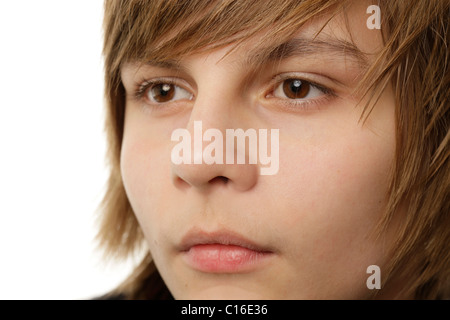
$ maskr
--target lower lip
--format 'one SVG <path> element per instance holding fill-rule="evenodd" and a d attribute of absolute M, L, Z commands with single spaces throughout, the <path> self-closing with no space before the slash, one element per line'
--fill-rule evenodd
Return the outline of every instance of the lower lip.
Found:
<path fill-rule="evenodd" d="M 248 272 L 259 266 L 270 256 L 270 252 L 260 252 L 239 246 L 232 245 L 212 244 L 204 244 L 191 247 L 188 251 L 184 252 L 185 261 L 193 268 L 199 271 L 211 273 L 225 273 Z"/>

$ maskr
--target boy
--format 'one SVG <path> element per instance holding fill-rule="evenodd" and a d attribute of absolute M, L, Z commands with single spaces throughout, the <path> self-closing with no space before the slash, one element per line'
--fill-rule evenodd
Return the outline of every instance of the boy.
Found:
<path fill-rule="evenodd" d="M 105 54 L 108 139 L 111 174 L 104 202 L 100 239 L 107 252 L 126 257 L 144 244 L 148 254 L 127 281 L 114 292 L 127 299 L 319 299 L 412 298 L 432 299 L 446 297 L 449 289 L 449 124 L 448 21 L 449 5 L 447 1 L 418 1 L 408 4 L 398 1 L 345 1 L 296 0 L 274 1 L 127 1 L 113 0 L 105 2 Z"/>

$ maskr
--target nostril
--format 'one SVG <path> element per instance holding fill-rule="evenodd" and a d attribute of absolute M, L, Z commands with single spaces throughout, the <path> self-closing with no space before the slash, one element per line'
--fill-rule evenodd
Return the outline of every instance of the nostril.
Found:
<path fill-rule="evenodd" d="M 222 176 L 218 176 L 214 178 L 209 181 L 209 183 L 220 183 L 227 184 L 229 180 L 229 178 Z"/>

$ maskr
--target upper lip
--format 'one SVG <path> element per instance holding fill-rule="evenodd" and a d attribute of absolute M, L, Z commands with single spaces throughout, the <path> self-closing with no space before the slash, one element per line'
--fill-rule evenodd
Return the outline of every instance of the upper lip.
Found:
<path fill-rule="evenodd" d="M 186 234 L 182 239 L 179 246 L 179 251 L 189 251 L 189 249 L 197 245 L 212 244 L 230 245 L 239 246 L 251 250 L 263 253 L 269 253 L 273 251 L 270 248 L 254 242 L 239 234 L 233 231 L 229 230 L 221 230 L 210 232 L 204 231 L 200 229 L 194 228 L 187 232 Z"/>

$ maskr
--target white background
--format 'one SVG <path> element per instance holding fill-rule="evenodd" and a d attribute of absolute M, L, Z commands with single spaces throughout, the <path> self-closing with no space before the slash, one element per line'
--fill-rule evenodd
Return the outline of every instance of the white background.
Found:
<path fill-rule="evenodd" d="M 22 1 L 0 1 L 0 299 L 86 299 L 103 294 L 120 282 L 130 272 L 131 262 L 118 265 L 104 264 L 95 243 L 97 207 L 102 197 L 107 175 L 104 158 L 105 146 L 103 127 L 104 106 L 103 93 L 102 30 L 103 0 L 20 0 Z"/>

